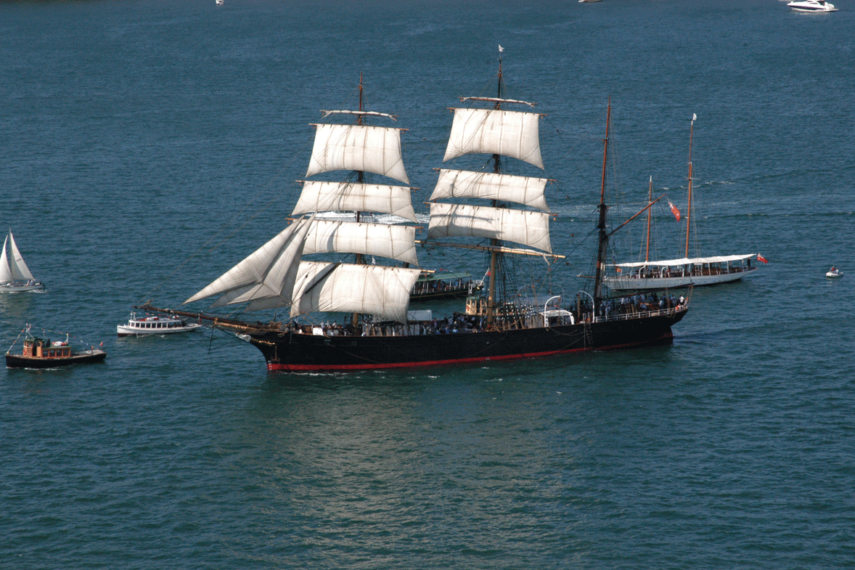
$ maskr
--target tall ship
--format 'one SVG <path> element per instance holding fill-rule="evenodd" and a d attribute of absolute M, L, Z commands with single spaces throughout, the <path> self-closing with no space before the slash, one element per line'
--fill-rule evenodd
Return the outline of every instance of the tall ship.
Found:
<path fill-rule="evenodd" d="M 387 369 L 511 360 L 670 342 L 673 327 L 688 311 L 688 302 L 662 298 L 658 304 L 607 298 L 604 292 L 605 259 L 609 240 L 605 186 L 609 126 L 607 121 L 597 226 L 598 244 L 594 291 L 566 296 L 541 287 L 516 287 L 513 282 L 531 278 L 530 272 L 514 272 L 514 259 L 532 255 L 554 263 L 564 257 L 553 253 L 549 229 L 550 215 L 545 194 L 548 179 L 507 174 L 502 167 L 509 160 L 526 162 L 543 170 L 539 133 L 540 114 L 530 111 L 534 103 L 504 98 L 502 67 L 500 58 L 497 97 L 463 97 L 470 107 L 453 109 L 453 120 L 444 162 L 468 154 L 487 155 L 489 167 L 479 171 L 442 169 L 431 197 L 427 239 L 418 241 L 409 187 L 386 183 L 388 178 L 409 185 L 401 150 L 401 128 L 366 125 L 367 120 L 394 120 L 392 115 L 362 110 L 362 80 L 358 110 L 323 111 L 325 117 L 352 117 L 350 123 L 317 123 L 311 160 L 289 227 L 184 303 L 216 296 L 213 307 L 241 304 L 248 311 L 290 308 L 286 319 L 255 323 L 200 313 L 143 306 L 147 310 L 198 318 L 247 340 L 263 353 L 270 371 L 306 372 Z M 437 317 L 430 309 L 409 310 L 410 295 L 420 274 L 416 246 L 462 248 L 481 253 L 489 267 L 486 288 L 466 298 L 462 311 Z M 361 222 L 363 212 L 395 214 L 401 224 L 382 224 Z M 355 212 L 355 221 L 325 222 L 318 213 Z M 318 181 L 311 178 L 329 172 L 340 174 L 344 181 Z M 336 261 L 311 260 L 317 256 L 339 256 Z M 381 182 L 369 180 L 368 175 L 383 177 Z"/>

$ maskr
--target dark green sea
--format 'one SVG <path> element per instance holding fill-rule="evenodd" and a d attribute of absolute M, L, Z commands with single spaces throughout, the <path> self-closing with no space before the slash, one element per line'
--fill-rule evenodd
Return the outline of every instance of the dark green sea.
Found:
<path fill-rule="evenodd" d="M 46 294 L 0 295 L 0 342 L 9 347 L 27 323 L 106 347 L 106 364 L 47 371 L 0 370 L 0 567 L 13 569 L 100 568 L 692 568 L 842 568 L 855 566 L 855 333 L 849 319 L 855 308 L 855 2 L 835 0 L 839 13 L 795 14 L 779 0 L 605 0 L 594 5 L 567 1 L 364 1 L 184 0 L 0 1 L 0 231 L 11 229 L 32 272 L 49 286 Z M 362 72 L 368 109 L 397 114 L 416 211 L 424 216 L 459 96 L 493 95 L 500 43 L 508 97 L 537 102 L 551 209 L 553 250 L 568 257 L 552 274 L 552 285 L 573 297 L 591 266 L 608 99 L 613 107 L 608 187 L 614 226 L 646 203 L 648 179 L 682 209 L 685 205 L 689 124 L 693 113 L 697 254 L 761 253 L 770 262 L 743 282 L 697 291 L 672 345 L 467 367 L 328 375 L 269 374 L 257 349 L 229 335 L 208 331 L 177 338 L 117 339 L 115 328 L 141 300 L 175 307 L 281 230 L 296 201 L 321 109 L 353 108 Z M 656 255 L 681 257 L 679 226 L 665 209 L 654 214 Z M 433 250 L 419 254 L 423 265 L 484 273 L 483 258 Z M 644 225 L 633 223 L 613 243 L 624 259 L 637 259 Z M 543 274 L 547 265 L 537 258 L 520 264 L 521 275 Z M 836 282 L 823 276 L 832 264 L 849 274 Z"/>

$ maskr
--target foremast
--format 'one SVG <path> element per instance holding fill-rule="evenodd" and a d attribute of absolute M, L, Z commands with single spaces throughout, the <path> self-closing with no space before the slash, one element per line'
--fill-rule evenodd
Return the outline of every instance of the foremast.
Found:
<path fill-rule="evenodd" d="M 311 313 L 332 312 L 373 315 L 379 319 L 406 322 L 410 291 L 419 275 L 420 270 L 387 265 L 366 265 L 363 256 L 387 257 L 407 265 L 418 265 L 415 247 L 415 228 L 411 226 L 362 222 L 360 215 L 364 212 L 388 213 L 416 222 L 408 186 L 367 183 L 363 174 L 369 172 L 410 184 L 401 158 L 401 128 L 365 126 L 362 118 L 368 116 L 395 119 L 393 115 L 362 110 L 362 87 L 360 78 L 360 105 L 357 111 L 342 110 L 322 111 L 324 118 L 333 115 L 356 115 L 355 124 L 315 123 L 315 139 L 306 179 L 318 174 L 342 170 L 356 173 L 356 182 L 302 181 L 303 189 L 292 214 L 301 218 L 217 280 L 184 303 L 220 294 L 213 307 L 246 303 L 245 311 L 290 307 L 291 318 Z M 328 253 L 355 254 L 357 263 L 306 261 L 302 256 Z M 322 212 L 356 213 L 356 221 L 315 219 Z"/>

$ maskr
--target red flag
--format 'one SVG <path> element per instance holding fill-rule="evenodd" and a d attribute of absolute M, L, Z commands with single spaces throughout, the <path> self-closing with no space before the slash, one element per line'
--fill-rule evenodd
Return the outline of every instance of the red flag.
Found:
<path fill-rule="evenodd" d="M 681 220 L 681 216 L 680 212 L 676 206 L 672 203 L 669 200 L 669 206 L 672 213 L 675 217 L 678 222 Z"/>
<path fill-rule="evenodd" d="M 764 263 L 768 263 L 768 260 L 761 255 L 759 253 L 757 256 L 757 260 L 762 262 Z"/>

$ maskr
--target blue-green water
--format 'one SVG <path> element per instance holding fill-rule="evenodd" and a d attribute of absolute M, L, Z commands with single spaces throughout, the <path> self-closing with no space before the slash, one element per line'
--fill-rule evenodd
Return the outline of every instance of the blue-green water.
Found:
<path fill-rule="evenodd" d="M 839 0 L 837 14 L 799 15 L 777 0 L 719 1 L 487 2 L 296 2 L 211 0 L 176 2 L 4 2 L 0 11 L 0 229 L 12 228 L 29 266 L 50 292 L 0 297 L 0 340 L 9 346 L 27 321 L 106 346 L 106 364 L 53 371 L 0 371 L 0 566 L 7 568 L 507 567 L 512 568 L 837 568 L 855 565 L 855 365 L 852 360 L 855 211 L 855 4 Z M 361 71 L 369 109 L 397 113 L 417 210 L 433 186 L 458 95 L 492 95 L 498 43 L 504 45 L 508 96 L 539 102 L 546 175 L 555 179 L 553 248 L 570 262 L 552 280 L 572 294 L 590 265 L 607 98 L 612 96 L 614 166 L 609 170 L 610 192 L 624 214 L 646 198 L 647 180 L 683 208 L 689 119 L 697 112 L 694 143 L 700 254 L 762 253 L 771 262 L 747 281 L 697 292 L 672 346 L 456 369 L 312 376 L 269 374 L 257 349 L 225 335 L 118 340 L 114 328 L 144 298 L 174 307 L 280 230 L 295 203 L 320 109 L 352 108 Z M 661 209 L 656 216 L 658 254 L 681 255 L 676 223 Z M 482 261 L 432 252 L 422 264 L 483 271 Z M 640 225 L 617 242 L 635 255 L 642 235 Z M 823 274 L 834 263 L 851 275 L 832 283 Z"/>

